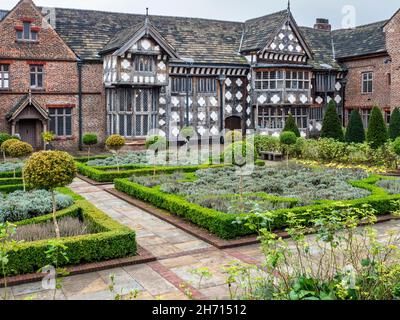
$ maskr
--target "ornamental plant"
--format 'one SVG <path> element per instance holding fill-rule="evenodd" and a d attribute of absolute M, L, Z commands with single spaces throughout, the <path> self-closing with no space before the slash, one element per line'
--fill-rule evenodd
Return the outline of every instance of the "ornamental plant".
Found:
<path fill-rule="evenodd" d="M 52 132 L 47 131 L 42 133 L 42 138 L 44 142 L 44 150 L 47 150 L 47 145 L 49 145 L 53 140 L 54 142 L 55 136 Z"/>
<path fill-rule="evenodd" d="M 118 154 L 120 150 L 125 144 L 126 142 L 125 138 L 120 135 L 112 135 L 108 137 L 106 141 L 106 146 L 115 156 L 117 167 L 118 173 L 120 170 L 118 156 Z"/>
<path fill-rule="evenodd" d="M 154 135 L 147 137 L 145 144 L 146 148 L 154 151 L 154 159 L 153 164 L 154 168 L 153 173 L 153 178 L 155 177 L 156 173 L 156 161 L 158 152 L 162 150 L 166 149 L 167 143 L 167 142 L 166 138 L 160 135 Z"/>
<path fill-rule="evenodd" d="M 72 183 L 77 171 L 74 158 L 65 152 L 57 151 L 42 151 L 32 155 L 25 164 L 24 173 L 27 184 L 37 189 L 43 189 L 51 191 L 53 211 L 52 214 L 57 238 L 60 238 L 60 232 L 56 217 L 57 204 L 55 197 L 55 188 L 63 187 Z"/>
<path fill-rule="evenodd" d="M 8 148 L 8 154 L 13 158 L 17 158 L 22 161 L 24 157 L 25 158 L 32 154 L 33 150 L 33 149 L 31 145 L 25 142 L 20 142 L 20 141 L 10 145 Z M 26 190 L 23 169 L 22 172 L 23 188 L 24 192 Z M 14 179 L 16 176 L 16 171 L 14 166 Z"/>
<path fill-rule="evenodd" d="M 295 133 L 293 132 L 282 132 L 281 136 L 280 137 L 280 142 L 282 145 L 283 150 L 286 152 L 287 160 L 287 167 L 289 167 L 289 160 L 290 148 L 294 145 L 295 145 L 297 141 L 297 137 Z"/>
<path fill-rule="evenodd" d="M 301 135 L 299 129 L 295 120 L 292 114 L 290 113 L 289 112 L 289 116 L 285 123 L 285 128 L 284 126 L 283 132 L 293 132 L 296 136 L 297 137 L 301 137 Z"/>
<path fill-rule="evenodd" d="M 93 146 L 97 144 L 98 142 L 98 138 L 97 134 L 93 133 L 88 133 L 83 136 L 83 144 L 87 146 L 88 148 L 88 162 L 90 159 L 91 146 Z"/>
<path fill-rule="evenodd" d="M 365 131 L 362 120 L 361 116 L 358 110 L 353 110 L 351 114 L 348 126 L 346 132 L 345 137 L 345 141 L 349 143 L 364 143 L 365 141 Z"/>
<path fill-rule="evenodd" d="M 2 144 L 6 141 L 12 139 L 12 136 L 7 133 L 0 133 L 0 148 Z M 3 162 L 5 162 L 5 153 L 3 150 Z"/>
<path fill-rule="evenodd" d="M 395 108 L 391 115 L 388 133 L 391 140 L 396 140 L 399 136 L 400 138 L 400 110 L 399 108 Z"/>
<path fill-rule="evenodd" d="M 381 110 L 377 106 L 372 109 L 367 135 L 367 141 L 373 149 L 377 149 L 385 144 L 388 140 L 388 133 Z"/>
<path fill-rule="evenodd" d="M 196 133 L 196 131 L 194 127 L 190 126 L 185 126 L 187 127 L 183 127 L 180 132 L 180 136 L 184 137 L 186 141 L 187 147 L 187 151 L 189 154 L 190 150 L 190 139 L 194 137 Z"/>
<path fill-rule="evenodd" d="M 1 151 L 3 152 L 4 160 L 5 162 L 5 156 L 8 155 L 9 148 L 12 144 L 20 142 L 20 140 L 13 138 L 7 140 L 1 144 Z"/>
<path fill-rule="evenodd" d="M 321 138 L 331 138 L 340 141 L 344 141 L 344 137 L 343 133 L 342 126 L 339 116 L 336 109 L 336 103 L 332 100 L 331 100 L 328 105 L 323 122 L 323 124 L 321 132 Z"/>

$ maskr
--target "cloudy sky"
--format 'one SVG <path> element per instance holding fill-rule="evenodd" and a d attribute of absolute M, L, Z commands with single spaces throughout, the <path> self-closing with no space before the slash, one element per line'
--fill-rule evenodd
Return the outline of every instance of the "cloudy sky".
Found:
<path fill-rule="evenodd" d="M 151 14 L 198 17 L 237 21 L 242 21 L 287 8 L 287 0 L 195 0 L 111 0 L 34 0 L 37 5 L 42 6 L 91 9 L 109 11 L 140 13 L 145 12 L 145 8 L 149 6 Z M 350 26 L 354 24 L 358 25 L 383 20 L 390 18 L 400 5 L 397 1 L 389 0 L 295 0 L 291 0 L 292 11 L 299 25 L 312 26 L 316 17 L 329 18 L 335 28 Z M 1 0 L 0 9 L 10 9 L 16 4 L 18 0 Z"/>

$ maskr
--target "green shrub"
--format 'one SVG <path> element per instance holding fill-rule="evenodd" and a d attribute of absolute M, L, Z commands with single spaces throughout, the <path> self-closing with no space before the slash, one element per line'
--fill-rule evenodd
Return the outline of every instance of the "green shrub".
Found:
<path fill-rule="evenodd" d="M 59 267 L 70 265 L 76 265 L 93 262 L 98 262 L 127 257 L 132 256 L 137 254 L 137 245 L 135 239 L 135 232 L 113 220 L 90 203 L 84 200 L 78 200 L 75 205 L 61 211 L 57 212 L 57 218 L 61 219 L 65 217 L 80 217 L 92 225 L 98 233 L 94 234 L 63 238 L 59 240 L 67 247 L 67 251 L 69 262 L 62 262 Z M 48 240 L 42 240 L 40 241 L 17 243 L 8 253 L 9 264 L 8 262 L 6 273 L 10 275 L 33 273 L 49 263 L 46 254 L 48 247 Z M 47 215 L 15 223 L 18 226 L 48 222 L 52 221 L 52 215 Z"/>
<path fill-rule="evenodd" d="M 395 108 L 392 113 L 391 115 L 389 127 L 388 132 L 389 138 L 392 140 L 396 140 L 399 136 L 400 138 L 400 110 L 399 108 Z"/>
<path fill-rule="evenodd" d="M 7 153 L 10 157 L 15 158 L 23 158 L 29 156 L 33 151 L 33 149 L 31 145 L 27 143 L 18 141 L 9 145 L 7 149 Z"/>
<path fill-rule="evenodd" d="M 345 141 L 349 143 L 364 143 L 365 141 L 365 130 L 363 124 L 362 119 L 358 110 L 353 110 L 350 118 L 345 137 Z"/>
<path fill-rule="evenodd" d="M 0 133 L 0 146 L 6 141 L 12 139 L 12 136 L 10 134 L 6 133 Z"/>
<path fill-rule="evenodd" d="M 146 149 L 150 149 L 150 148 L 154 150 L 162 150 L 166 149 L 167 145 L 167 140 L 164 136 L 158 135 L 152 135 L 148 137 L 147 138 L 145 144 Z"/>
<path fill-rule="evenodd" d="M 321 132 L 321 138 L 331 138 L 340 141 L 344 141 L 344 138 L 342 126 L 339 116 L 336 109 L 336 105 L 334 101 L 332 100 L 331 100 L 328 105 L 323 122 L 323 124 Z"/>
<path fill-rule="evenodd" d="M 71 184 L 76 174 L 76 167 L 74 159 L 68 153 L 59 151 L 42 151 L 34 154 L 29 158 L 25 165 L 24 169 L 26 182 L 33 187 L 38 189 L 53 190 L 56 188 L 65 186 Z"/>
<path fill-rule="evenodd" d="M 9 151 L 10 146 L 16 143 L 20 143 L 20 140 L 14 138 L 6 140 L 3 144 L 2 142 L 1 149 L 7 156 Z"/>
<path fill-rule="evenodd" d="M 191 126 L 184 126 L 180 131 L 180 136 L 184 137 L 185 139 L 189 140 L 195 136 L 196 132 L 195 128 Z"/>
<path fill-rule="evenodd" d="M 285 123 L 285 128 L 284 126 L 283 132 L 293 132 L 297 137 L 301 137 L 301 135 L 299 129 L 295 120 L 292 114 L 290 113 L 289 112 L 289 116 Z"/>
<path fill-rule="evenodd" d="M 293 145 L 296 143 L 297 139 L 296 134 L 292 132 L 282 132 L 282 134 L 280 136 L 280 140 L 281 144 L 288 146 Z"/>
<path fill-rule="evenodd" d="M 367 135 L 367 141 L 373 149 L 377 149 L 385 144 L 388 140 L 388 134 L 387 130 L 381 110 L 377 106 L 372 109 Z"/>
<path fill-rule="evenodd" d="M 275 152 L 280 150 L 280 143 L 279 138 L 267 135 L 256 135 L 254 141 L 256 150 L 258 154 L 261 152 L 266 152 L 270 151 L 271 152 Z"/>
<path fill-rule="evenodd" d="M 93 133 L 88 133 L 83 136 L 83 141 L 84 145 L 89 146 L 89 147 L 97 144 L 98 142 L 98 138 L 97 134 Z"/>
<path fill-rule="evenodd" d="M 392 141 L 392 146 L 394 151 L 396 154 L 396 155 L 400 156 L 400 137 L 398 138 L 393 142 Z"/>
<path fill-rule="evenodd" d="M 106 145 L 108 149 L 116 151 L 120 150 L 125 144 L 125 138 L 119 135 L 112 135 L 108 137 L 106 141 Z"/>

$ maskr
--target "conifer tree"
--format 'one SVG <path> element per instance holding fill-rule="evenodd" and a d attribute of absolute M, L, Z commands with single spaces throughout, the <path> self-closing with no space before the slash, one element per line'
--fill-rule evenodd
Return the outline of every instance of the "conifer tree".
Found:
<path fill-rule="evenodd" d="M 336 103 L 332 100 L 331 100 L 328 105 L 325 116 L 323 122 L 323 124 L 321 132 L 321 138 L 331 138 L 340 141 L 344 141 L 344 136 L 341 122 L 338 114 L 336 108 Z"/>
<path fill-rule="evenodd" d="M 399 137 L 400 137 L 400 109 L 398 108 L 397 108 L 392 112 L 391 116 L 389 128 L 389 138 L 394 141 L 395 140 Z"/>
<path fill-rule="evenodd" d="M 387 142 L 388 138 L 388 132 L 384 120 L 381 110 L 377 106 L 372 109 L 367 135 L 367 140 L 373 149 L 377 149 L 382 146 Z"/>
<path fill-rule="evenodd" d="M 300 133 L 299 129 L 293 116 L 290 112 L 289 115 L 289 116 L 285 123 L 285 128 L 284 126 L 283 132 L 292 132 L 298 137 L 302 136 L 300 134 Z"/>
<path fill-rule="evenodd" d="M 364 143 L 366 138 L 365 135 L 365 131 L 362 120 L 361 116 L 358 110 L 353 110 L 350 118 L 345 137 L 345 141 L 349 143 Z"/>

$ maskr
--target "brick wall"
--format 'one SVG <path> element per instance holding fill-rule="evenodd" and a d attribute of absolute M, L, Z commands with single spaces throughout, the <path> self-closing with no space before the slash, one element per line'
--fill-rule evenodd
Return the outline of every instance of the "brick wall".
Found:
<path fill-rule="evenodd" d="M 391 89 L 390 95 L 392 107 L 400 107 L 400 10 L 390 21 L 385 27 L 386 43 L 387 50 L 391 58 Z"/>
<path fill-rule="evenodd" d="M 380 57 L 375 57 L 360 59 L 358 60 L 346 61 L 345 64 L 349 70 L 347 75 L 346 96 L 346 108 L 371 108 L 375 106 L 379 106 L 383 109 L 390 108 L 391 104 L 390 97 L 391 88 L 388 84 L 388 76 L 391 72 L 390 64 L 385 63 L 389 56 L 378 56 Z M 362 93 L 362 72 L 373 72 L 373 93 Z"/>

